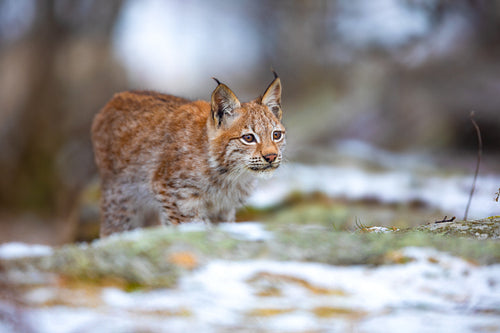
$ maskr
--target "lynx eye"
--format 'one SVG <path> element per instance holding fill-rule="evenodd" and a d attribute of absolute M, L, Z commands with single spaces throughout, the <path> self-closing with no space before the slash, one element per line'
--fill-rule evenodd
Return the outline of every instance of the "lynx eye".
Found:
<path fill-rule="evenodd" d="M 281 131 L 274 131 L 273 134 L 273 139 L 276 141 L 280 140 L 282 138 L 283 134 Z"/>
<path fill-rule="evenodd" d="M 257 141 L 255 140 L 255 136 L 252 134 L 246 134 L 242 136 L 242 138 L 245 142 L 250 143 Z"/>

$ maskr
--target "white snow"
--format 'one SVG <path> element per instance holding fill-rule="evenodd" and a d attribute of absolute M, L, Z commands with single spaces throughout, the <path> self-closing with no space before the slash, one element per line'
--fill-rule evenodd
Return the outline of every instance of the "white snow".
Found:
<path fill-rule="evenodd" d="M 99 332 L 122 331 L 181 332 L 189 331 L 210 332 L 243 330 L 248 331 L 279 332 L 328 331 L 332 330 L 366 332 L 474 332 L 486 327 L 498 327 L 500 303 L 500 265 L 479 266 L 448 254 L 425 248 L 410 247 L 399 251 L 399 255 L 408 259 L 409 263 L 378 266 L 332 266 L 327 264 L 265 260 L 232 261 L 215 260 L 181 278 L 175 288 L 128 292 L 115 288 L 102 288 L 100 306 L 79 308 L 58 306 L 46 306 L 42 308 L 24 309 L 23 318 L 32 324 L 35 332 L 61 332 L 86 331 Z M 276 294 L 262 295 L 265 290 L 276 290 Z M 264 315 L 268 309 L 278 311 L 270 315 Z M 8 323 L 0 324 L 8 333 Z M 321 308 L 326 310 L 325 315 L 320 315 Z"/>
<path fill-rule="evenodd" d="M 255 241 L 269 240 L 273 238 L 273 234 L 265 229 L 263 224 L 256 222 L 246 222 L 244 223 L 224 223 L 219 225 L 220 229 L 230 234 L 234 238 L 242 240 Z"/>
<path fill-rule="evenodd" d="M 473 175 L 454 175 L 450 176 L 430 175 L 402 169 L 374 172 L 356 166 L 344 167 L 320 165 L 307 165 L 292 163 L 288 163 L 281 168 L 272 179 L 261 182 L 247 203 L 252 206 L 264 208 L 278 204 L 293 192 L 309 193 L 316 192 L 322 192 L 334 198 L 338 197 L 356 200 L 368 198 L 377 199 L 385 203 L 406 203 L 414 200 L 418 200 L 452 215 L 463 216 L 473 179 Z M 494 193 L 499 190 L 500 176 L 496 175 L 484 175 L 478 177 L 474 196 L 469 212 L 469 218 L 481 218 L 500 214 L 500 205 L 493 200 Z"/>
<path fill-rule="evenodd" d="M 380 233 L 387 233 L 395 231 L 391 228 L 375 226 L 371 226 L 371 227 L 364 228 L 365 230 L 369 232 Z"/>
<path fill-rule="evenodd" d="M 9 243 L 0 244 L 0 259 L 12 259 L 24 257 L 35 257 L 44 256 L 52 254 L 52 248 L 48 246 L 42 245 L 32 245 L 16 242 Z"/>

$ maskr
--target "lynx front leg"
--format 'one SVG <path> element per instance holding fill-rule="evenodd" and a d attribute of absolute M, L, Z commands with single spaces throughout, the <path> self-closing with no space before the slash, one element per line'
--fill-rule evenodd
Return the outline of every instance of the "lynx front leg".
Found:
<path fill-rule="evenodd" d="M 202 190 L 193 184 L 179 181 L 177 179 L 171 180 L 164 180 L 167 175 L 159 174 L 151 183 L 151 187 L 153 191 L 157 204 L 160 209 L 160 219 L 162 225 L 175 225 L 190 222 L 204 220 L 201 208 L 202 202 L 200 196 Z"/>
<path fill-rule="evenodd" d="M 160 201 L 161 208 L 160 211 L 160 220 L 161 224 L 165 226 L 170 225 L 175 225 L 179 224 L 183 222 L 181 216 L 175 203 L 175 202 Z"/>
<path fill-rule="evenodd" d="M 200 200 L 195 196 L 187 195 L 175 189 L 169 189 L 164 191 L 160 190 L 155 196 L 160 208 L 160 219 L 162 225 L 174 225 L 196 221 L 203 221 L 207 219 L 200 216 Z"/>
<path fill-rule="evenodd" d="M 195 215 L 193 210 L 186 210 L 185 208 L 184 200 L 177 195 L 170 189 L 166 189 L 162 186 L 158 186 L 154 188 L 156 193 L 155 196 L 157 202 L 160 208 L 160 221 L 162 225 L 175 225 L 183 223 L 192 221 L 194 219 Z"/>
<path fill-rule="evenodd" d="M 201 220 L 198 216 L 197 209 L 186 209 L 185 204 L 182 200 L 180 201 L 164 201 L 161 205 L 161 211 L 160 216 L 162 225 L 174 225 Z"/>

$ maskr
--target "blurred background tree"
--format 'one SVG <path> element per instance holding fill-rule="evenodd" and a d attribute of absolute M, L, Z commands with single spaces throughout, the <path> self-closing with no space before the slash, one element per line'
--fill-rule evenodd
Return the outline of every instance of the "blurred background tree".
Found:
<path fill-rule="evenodd" d="M 48 223 L 49 229 L 68 230 L 69 224 L 64 222 L 70 214 L 80 190 L 96 170 L 93 164 L 89 132 L 92 116 L 115 91 L 126 87 L 126 77 L 123 68 L 115 59 L 112 49 L 112 31 L 123 1 L 63 1 L 51 0 L 31 1 L 1 0 L 0 5 L 1 18 L 0 31 L 0 73 L 0 175 L 0 208 L 4 213 L 2 217 L 5 223 L 15 223 L 17 214 L 31 212 L 37 215 L 40 223 Z"/>
<path fill-rule="evenodd" d="M 345 140 L 360 140 L 390 150 L 422 150 L 451 153 L 475 150 L 475 137 L 468 118 L 469 111 L 475 110 L 483 133 L 486 151 L 498 158 L 500 134 L 500 1 L 449 0 L 310 1 L 290 0 L 269 1 L 191 0 L 182 1 L 138 0 L 0 0 L 0 179 L 0 217 L 4 239 L 11 239 L 7 226 L 18 226 L 16 235 L 29 229 L 45 242 L 64 242 L 74 239 L 75 226 L 73 222 L 82 188 L 97 178 L 89 135 L 92 117 L 115 92 L 132 88 L 154 89 L 195 99 L 208 99 L 213 87 L 210 77 L 215 76 L 228 83 L 244 99 L 250 99 L 263 89 L 271 77 L 269 67 L 274 67 L 283 79 L 286 122 L 289 129 L 289 159 L 310 162 L 326 162 L 336 143 Z"/>

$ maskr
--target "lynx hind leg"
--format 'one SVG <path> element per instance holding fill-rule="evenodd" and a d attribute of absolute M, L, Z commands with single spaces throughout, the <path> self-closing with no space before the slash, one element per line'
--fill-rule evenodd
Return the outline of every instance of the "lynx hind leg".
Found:
<path fill-rule="evenodd" d="M 210 220 L 211 222 L 216 224 L 222 222 L 233 222 L 235 221 L 236 209 L 232 208 L 224 210 L 222 210 L 217 212 L 217 213 L 210 215 Z"/>
<path fill-rule="evenodd" d="M 130 187 L 126 184 L 115 181 L 109 181 L 102 184 L 101 209 L 101 217 L 100 236 L 105 237 L 115 233 L 134 229 L 142 227 L 145 219 L 134 196 L 134 191 L 131 191 Z"/>

